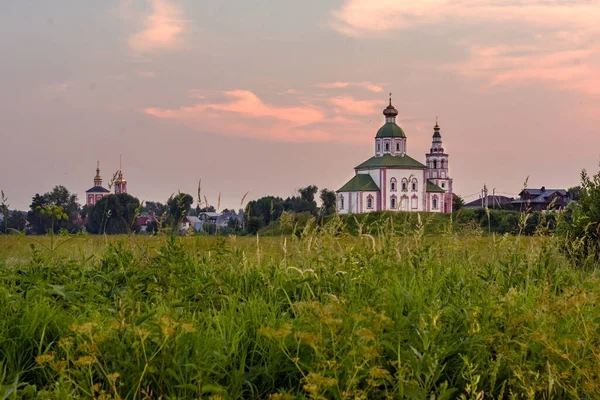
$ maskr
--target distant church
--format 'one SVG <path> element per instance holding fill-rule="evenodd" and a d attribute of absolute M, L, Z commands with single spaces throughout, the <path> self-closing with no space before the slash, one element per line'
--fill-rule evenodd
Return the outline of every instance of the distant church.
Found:
<path fill-rule="evenodd" d="M 86 191 L 86 202 L 87 206 L 93 206 L 104 197 L 108 196 L 110 194 L 110 190 L 107 189 L 102 186 L 102 182 L 103 180 L 100 174 L 99 161 L 97 163 L 96 175 L 94 178 L 94 186 Z M 127 182 L 125 178 L 123 173 L 121 159 L 118 172 L 115 174 L 114 185 L 115 194 L 127 193 Z"/>
<path fill-rule="evenodd" d="M 406 155 L 407 138 L 403 130 L 396 123 L 397 110 L 392 106 L 390 97 L 389 105 L 384 109 L 385 123 L 378 131 L 375 137 L 375 155 L 354 168 L 355 176 L 337 191 L 337 206 L 339 213 L 364 213 L 387 210 L 396 211 L 421 211 L 451 213 L 453 196 L 452 191 L 453 182 L 448 173 L 448 155 L 442 146 L 442 139 L 439 126 L 436 121 L 430 151 L 426 156 L 426 165 Z"/>

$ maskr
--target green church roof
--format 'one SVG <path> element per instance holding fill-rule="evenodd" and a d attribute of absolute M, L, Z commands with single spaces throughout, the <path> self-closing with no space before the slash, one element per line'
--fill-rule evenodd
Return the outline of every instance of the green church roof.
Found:
<path fill-rule="evenodd" d="M 406 138 L 404 131 L 394 122 L 386 122 L 378 131 L 376 135 L 376 138 L 399 137 L 402 138 Z"/>
<path fill-rule="evenodd" d="M 354 192 L 375 191 L 379 191 L 379 188 L 373 180 L 369 174 L 357 174 L 336 192 Z"/>
<path fill-rule="evenodd" d="M 384 167 L 389 168 L 416 169 L 423 169 L 427 167 L 416 160 L 412 158 L 407 155 L 401 156 L 394 156 L 389 154 L 385 154 L 382 156 L 376 156 L 372 157 L 366 161 L 354 168 L 357 169 L 367 169 Z"/>
<path fill-rule="evenodd" d="M 430 181 L 428 179 L 426 187 L 426 192 L 434 192 L 443 193 L 446 191 Z"/>

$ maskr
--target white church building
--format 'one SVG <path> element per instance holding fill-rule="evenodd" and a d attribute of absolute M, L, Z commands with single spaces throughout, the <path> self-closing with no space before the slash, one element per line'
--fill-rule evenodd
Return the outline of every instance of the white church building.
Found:
<path fill-rule="evenodd" d="M 385 123 L 378 131 L 375 137 L 375 155 L 354 168 L 356 175 L 337 191 L 337 207 L 339 213 L 364 213 L 387 210 L 394 211 L 419 211 L 451 213 L 453 196 L 452 191 L 452 181 L 448 173 L 448 155 L 442 146 L 442 141 L 439 124 L 435 124 L 430 152 L 426 154 L 425 165 L 407 155 L 407 138 L 402 128 L 396 124 L 397 110 L 392 106 L 390 97 L 389 105 L 384 109 Z"/>

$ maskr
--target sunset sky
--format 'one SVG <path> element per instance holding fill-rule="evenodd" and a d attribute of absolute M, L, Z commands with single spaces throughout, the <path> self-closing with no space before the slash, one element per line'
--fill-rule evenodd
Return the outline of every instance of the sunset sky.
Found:
<path fill-rule="evenodd" d="M 582 168 L 597 172 L 600 152 L 600 1 L 587 0 L 418 0 L 305 0 L 301 1 L 233 0 L 4 0 L 0 2 L 0 144 L 0 187 L 7 195 L 11 208 L 27 209 L 34 194 L 48 191 L 60 183 L 84 200 L 84 191 L 92 186 L 98 159 L 105 182 L 118 167 L 121 153 L 129 192 L 141 200 L 164 201 L 177 190 L 195 195 L 199 178 L 208 201 L 216 206 L 221 192 L 221 207 L 238 207 L 245 192 L 250 200 L 266 195 L 291 196 L 297 188 L 312 184 L 338 190 L 353 174 L 353 168 L 373 154 L 375 132 L 385 122 L 382 113 L 390 91 L 399 114 L 397 121 L 408 135 L 407 154 L 423 162 L 438 115 L 456 193 L 473 201 L 484 184 L 500 193 L 516 195 L 528 176 L 528 186 L 562 188 L 577 185 Z"/>

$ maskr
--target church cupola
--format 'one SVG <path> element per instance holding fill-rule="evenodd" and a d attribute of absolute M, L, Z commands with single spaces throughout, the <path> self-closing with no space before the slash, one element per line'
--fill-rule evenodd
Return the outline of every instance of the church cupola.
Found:
<path fill-rule="evenodd" d="M 398 112 L 392 104 L 391 101 L 391 94 L 390 92 L 389 104 L 383 111 L 383 116 L 384 114 L 386 123 L 395 123 L 395 119 L 398 114 Z"/>
<path fill-rule="evenodd" d="M 102 186 L 102 177 L 100 176 L 99 161 L 97 161 L 97 164 L 96 175 L 94 178 L 94 186 Z"/>
<path fill-rule="evenodd" d="M 443 154 L 444 150 L 442 146 L 442 138 L 440 132 L 440 128 L 438 124 L 437 117 L 436 118 L 436 123 L 434 127 L 434 132 L 432 138 L 432 146 L 430 150 L 431 153 L 438 153 Z"/>
<path fill-rule="evenodd" d="M 120 155 L 120 163 L 119 170 L 116 175 L 118 175 L 117 176 L 115 180 L 115 194 L 127 193 L 127 182 L 124 176 L 122 168 L 122 159 Z"/>
<path fill-rule="evenodd" d="M 389 105 L 382 111 L 385 118 L 385 123 L 378 131 L 376 135 L 375 150 L 376 156 L 392 155 L 393 156 L 403 156 L 406 152 L 406 136 L 403 130 L 396 123 L 396 118 L 398 114 L 398 110 L 392 105 L 391 96 L 390 92 Z"/>

